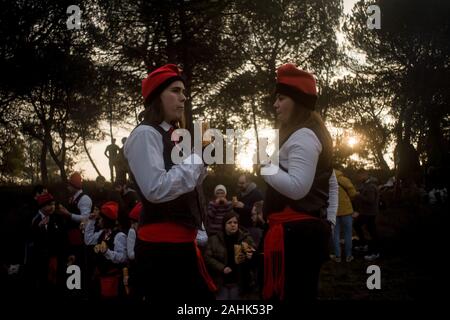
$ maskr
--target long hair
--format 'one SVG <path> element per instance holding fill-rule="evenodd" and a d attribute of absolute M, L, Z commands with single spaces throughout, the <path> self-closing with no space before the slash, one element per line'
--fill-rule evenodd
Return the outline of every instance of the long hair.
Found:
<path fill-rule="evenodd" d="M 144 102 L 145 110 L 139 114 L 139 121 L 144 121 L 150 124 L 154 125 L 158 125 L 164 121 L 165 117 L 163 105 L 160 95 L 151 101 L 147 100 Z M 185 128 L 185 117 L 183 113 L 182 119 L 178 121 L 172 121 L 170 124 L 178 128 Z"/>
<path fill-rule="evenodd" d="M 325 163 L 330 163 L 332 156 L 332 149 L 333 145 L 331 136 L 320 115 L 317 111 L 310 110 L 295 102 L 294 110 L 287 124 L 278 124 L 280 139 L 280 147 L 287 141 L 291 134 L 302 128 L 308 128 L 315 132 L 318 136 L 318 138 L 321 142 L 322 146 L 322 154 Z"/>

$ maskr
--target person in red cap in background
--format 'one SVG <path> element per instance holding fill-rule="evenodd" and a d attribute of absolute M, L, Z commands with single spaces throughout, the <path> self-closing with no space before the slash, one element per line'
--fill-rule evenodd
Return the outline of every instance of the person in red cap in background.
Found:
<path fill-rule="evenodd" d="M 205 167 L 201 158 L 193 153 L 180 164 L 174 164 L 170 155 L 175 144 L 172 138 L 172 132 L 175 128 L 183 127 L 185 96 L 185 86 L 180 69 L 175 64 L 167 64 L 153 71 L 142 82 L 142 92 L 144 99 L 145 110 L 142 114 L 143 121 L 131 133 L 124 146 L 124 153 L 130 169 L 130 176 L 134 179 L 143 207 L 140 219 L 135 249 L 137 272 L 138 294 L 145 297 L 146 301 L 201 301 L 214 299 L 215 286 L 206 270 L 203 259 L 196 243 L 197 230 L 201 229 L 204 210 L 199 206 L 197 188 L 204 177 Z"/>
<path fill-rule="evenodd" d="M 132 297 L 132 298 L 136 298 L 135 292 L 136 282 L 136 273 L 135 248 L 138 227 L 140 215 L 143 207 L 141 202 L 139 201 L 133 208 L 128 215 L 130 222 L 130 227 L 128 231 L 127 238 L 127 246 L 128 266 L 126 271 L 124 275 L 124 285 L 128 292 L 128 295 Z"/>
<path fill-rule="evenodd" d="M 135 253 L 134 249 L 136 240 L 136 234 L 138 227 L 140 215 L 143 207 L 141 202 L 139 201 L 129 213 L 130 225 L 130 226 L 127 237 L 127 252 L 129 261 L 134 261 L 135 259 Z"/>
<path fill-rule="evenodd" d="M 84 239 L 86 245 L 94 246 L 92 249 L 96 255 L 95 263 L 96 267 L 95 277 L 98 279 L 100 287 L 100 297 L 105 298 L 114 298 L 119 296 L 122 270 L 127 260 L 127 238 L 125 234 L 118 229 L 117 221 L 119 209 L 118 202 L 110 201 L 103 204 L 100 209 L 99 214 L 95 213 L 91 214 L 85 228 Z M 98 224 L 99 230 L 95 232 L 95 226 L 98 215 Z"/>
<path fill-rule="evenodd" d="M 78 246 L 83 244 L 82 235 L 80 228 L 80 223 L 86 222 L 88 218 L 92 211 L 92 200 L 87 194 L 83 192 L 82 187 L 82 178 L 80 172 L 74 172 L 69 178 L 67 187 L 69 192 L 71 196 L 69 200 L 69 207 L 65 208 L 64 206 L 60 205 L 59 209 L 65 216 L 69 218 L 71 222 L 70 225 L 69 237 L 71 245 Z"/>
<path fill-rule="evenodd" d="M 317 296 L 319 274 L 321 266 L 328 258 L 329 242 L 333 217 L 327 220 L 327 212 L 330 190 L 338 189 L 332 166 L 332 139 L 319 114 L 315 109 L 317 97 L 316 81 L 312 74 L 299 69 L 293 64 L 285 64 L 277 69 L 276 98 L 274 106 L 279 124 L 280 145 L 278 167 L 274 164 L 265 164 L 271 172 L 277 172 L 272 175 L 264 175 L 263 177 L 268 186 L 263 208 L 264 215 L 268 218 L 269 227 L 264 240 L 264 279 L 263 298 L 297 302 L 314 300 Z M 336 196 L 332 201 L 336 202 Z"/>
<path fill-rule="evenodd" d="M 31 235 L 33 246 L 31 261 L 32 269 L 36 283 L 37 294 L 41 297 L 51 296 L 56 297 L 64 282 L 66 250 L 67 246 L 67 238 L 64 223 L 60 216 L 55 214 L 55 202 L 53 197 L 49 192 L 40 194 L 36 198 L 39 210 L 36 215 L 32 220 Z"/>
<path fill-rule="evenodd" d="M 82 190 L 82 178 L 80 172 L 75 172 L 70 175 L 68 181 L 67 188 L 70 195 L 68 209 L 61 205 L 60 204 L 58 212 L 63 215 L 69 220 L 68 225 L 68 235 L 69 245 L 68 260 L 67 264 L 70 265 L 74 264 L 79 266 L 81 270 L 82 280 L 82 290 L 72 290 L 68 291 L 68 295 L 75 296 L 87 297 L 88 293 L 88 284 L 87 280 L 90 276 L 88 267 L 89 261 L 83 239 L 82 229 L 92 211 L 92 199 Z"/>

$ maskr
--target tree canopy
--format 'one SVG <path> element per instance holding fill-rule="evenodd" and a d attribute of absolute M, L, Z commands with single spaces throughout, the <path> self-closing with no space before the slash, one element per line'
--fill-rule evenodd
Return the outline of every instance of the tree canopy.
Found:
<path fill-rule="evenodd" d="M 359 136 L 358 146 L 349 147 L 339 134 L 335 138 L 336 163 L 351 164 L 350 155 L 357 153 L 362 162 L 383 170 L 390 170 L 385 154 L 400 142 L 414 143 L 424 165 L 442 166 L 448 161 L 450 62 L 449 24 L 450 4 L 444 1 L 414 1 L 398 0 L 358 1 L 349 15 L 344 15 L 342 2 L 338 0 L 284 0 L 238 1 L 182 0 L 154 1 L 87 0 L 81 7 L 81 29 L 67 29 L 69 1 L 29 1 L 3 2 L 0 14 L 0 177 L 2 181 L 23 182 L 47 181 L 54 176 L 56 167 L 63 182 L 77 157 L 88 150 L 86 143 L 102 140 L 109 134 L 112 139 L 112 126 L 137 125 L 137 115 L 144 109 L 139 85 L 148 72 L 165 63 L 176 63 L 182 67 L 186 78 L 186 124 L 191 131 L 193 119 L 205 119 L 223 132 L 228 128 L 253 129 L 256 136 L 263 127 L 276 125 L 273 105 L 276 68 L 284 63 L 291 62 L 315 74 L 320 92 L 317 108 L 329 125 Z M 368 6 L 376 4 L 381 8 L 381 30 L 367 28 Z M 345 37 L 346 45 L 339 41 L 339 33 Z M 103 123 L 110 123 L 109 131 L 103 127 Z M 357 51 L 359 59 L 351 53 Z"/>

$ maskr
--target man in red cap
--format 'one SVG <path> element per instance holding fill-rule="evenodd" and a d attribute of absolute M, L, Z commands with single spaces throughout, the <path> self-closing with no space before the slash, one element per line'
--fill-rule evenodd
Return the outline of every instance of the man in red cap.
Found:
<path fill-rule="evenodd" d="M 47 295 L 56 296 L 58 293 L 59 286 L 63 285 L 63 281 L 65 269 L 65 251 L 67 247 L 67 238 L 63 222 L 60 216 L 54 214 L 55 210 L 55 202 L 53 197 L 49 192 L 38 195 L 36 198 L 38 205 L 38 212 L 32 221 L 32 237 L 33 247 L 31 260 L 34 274 L 34 278 L 39 295 Z"/>
<path fill-rule="evenodd" d="M 274 298 L 291 302 L 309 301 L 316 299 L 320 268 L 323 262 L 327 259 L 331 227 L 334 222 L 337 205 L 337 197 L 328 197 L 337 194 L 337 183 L 332 167 L 332 139 L 319 114 L 314 110 L 317 97 L 316 81 L 312 74 L 298 68 L 292 64 L 284 64 L 277 69 L 276 99 L 274 106 L 279 124 L 280 146 L 279 153 L 279 167 L 269 163 L 269 171 L 277 174 L 262 176 L 268 185 L 263 211 L 269 222 L 269 227 L 264 240 L 264 283 L 263 298 L 268 299 Z"/>
<path fill-rule="evenodd" d="M 82 178 L 80 172 L 74 172 L 69 178 L 67 187 L 69 192 L 71 196 L 69 200 L 69 206 L 67 209 L 60 205 L 60 212 L 70 219 L 71 223 L 70 224 L 69 238 L 72 245 L 78 246 L 83 244 L 82 237 L 81 233 L 79 229 L 80 223 L 87 220 L 89 216 L 92 211 L 92 200 L 87 194 L 83 192 L 82 187 Z"/>
<path fill-rule="evenodd" d="M 199 205 L 198 196 L 201 191 L 200 185 L 205 173 L 205 168 L 202 160 L 197 154 L 192 154 L 179 164 L 173 163 L 171 155 L 175 144 L 172 138 L 172 131 L 178 127 L 183 127 L 185 95 L 185 84 L 180 70 L 175 64 L 167 64 L 151 72 L 142 82 L 142 93 L 144 100 L 145 110 L 142 114 L 143 122 L 132 131 L 124 146 L 124 153 L 130 169 L 130 176 L 134 179 L 143 207 L 140 219 L 135 250 L 136 262 L 139 277 L 138 281 L 140 294 L 150 301 L 168 300 L 173 301 L 203 300 L 214 299 L 212 291 L 216 289 L 205 269 L 203 259 L 195 241 L 198 229 L 202 228 L 202 218 L 205 214 L 205 208 Z"/>
<path fill-rule="evenodd" d="M 75 264 L 80 267 L 82 275 L 82 289 L 75 291 L 73 290 L 68 294 L 73 295 L 81 295 L 86 297 L 88 293 L 87 288 L 89 273 L 87 264 L 88 262 L 86 248 L 83 240 L 82 227 L 87 220 L 92 210 L 92 200 L 87 194 L 83 192 L 82 185 L 82 178 L 80 172 L 74 172 L 69 176 L 67 187 L 70 195 L 68 209 L 61 205 L 60 204 L 58 212 L 63 215 L 69 220 L 67 230 L 69 243 L 68 258 L 68 265 Z"/>
<path fill-rule="evenodd" d="M 87 219 L 92 210 L 92 200 L 87 194 L 83 192 L 82 187 L 82 178 L 80 172 L 75 172 L 70 175 L 67 186 L 69 193 L 71 196 L 69 200 L 69 208 L 67 209 L 63 207 L 60 208 L 63 213 L 70 217 L 71 221 L 79 224 L 82 221 Z"/>
<path fill-rule="evenodd" d="M 98 272 L 95 273 L 99 275 L 100 292 L 102 298 L 110 298 L 117 297 L 119 293 L 120 280 L 122 273 L 122 269 L 127 260 L 127 251 L 126 253 L 127 240 L 126 235 L 118 229 L 117 222 L 119 207 L 118 202 L 110 201 L 103 204 L 100 209 L 99 214 L 95 213 L 90 215 L 85 229 L 84 238 L 86 245 L 95 247 L 90 247 L 96 255 L 95 264 Z M 98 226 L 100 230 L 95 231 L 95 225 L 98 216 Z M 111 282 L 114 285 L 110 286 Z"/>

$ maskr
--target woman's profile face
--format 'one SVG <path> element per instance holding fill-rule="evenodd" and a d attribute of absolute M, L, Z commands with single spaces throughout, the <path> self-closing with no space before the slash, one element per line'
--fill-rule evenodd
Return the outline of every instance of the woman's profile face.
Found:
<path fill-rule="evenodd" d="M 277 94 L 275 104 L 274 102 L 274 107 L 277 115 L 277 119 L 282 123 L 280 124 L 287 124 L 289 120 L 293 114 L 293 109 L 294 111 L 295 104 L 293 99 L 285 95 L 279 94 Z"/>
<path fill-rule="evenodd" d="M 176 81 L 171 84 L 161 93 L 160 97 L 162 104 L 164 112 L 164 120 L 169 123 L 173 121 L 181 121 L 184 111 L 184 105 L 186 98 L 184 94 L 185 87 L 182 81 Z"/>

